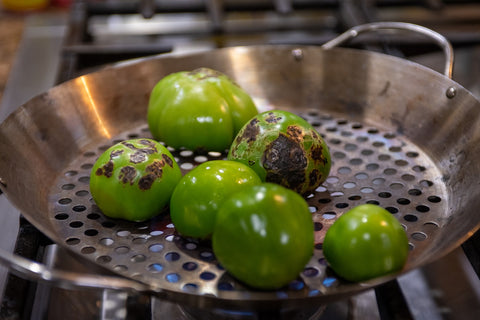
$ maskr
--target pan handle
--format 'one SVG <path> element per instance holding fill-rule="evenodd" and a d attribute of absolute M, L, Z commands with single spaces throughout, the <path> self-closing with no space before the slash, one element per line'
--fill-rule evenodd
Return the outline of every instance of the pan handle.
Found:
<path fill-rule="evenodd" d="M 33 281 L 43 282 L 63 288 L 68 289 L 106 289 L 126 291 L 130 292 L 153 293 L 159 293 L 159 289 L 137 281 L 125 278 L 112 276 L 94 275 L 71 272 L 50 268 L 45 265 L 25 258 L 9 252 L 0 248 L 0 263 L 8 268 L 17 275 Z"/>
<path fill-rule="evenodd" d="M 409 31 L 419 33 L 427 36 L 434 40 L 443 50 L 445 57 L 444 75 L 451 79 L 453 70 L 454 56 L 453 48 L 450 42 L 442 35 L 430 29 L 415 24 L 400 22 L 373 22 L 375 23 L 362 24 L 354 27 L 341 34 L 337 37 L 323 44 L 321 48 L 330 49 L 338 46 L 358 36 L 359 34 L 364 33 L 373 32 L 379 30 L 398 30 Z"/>

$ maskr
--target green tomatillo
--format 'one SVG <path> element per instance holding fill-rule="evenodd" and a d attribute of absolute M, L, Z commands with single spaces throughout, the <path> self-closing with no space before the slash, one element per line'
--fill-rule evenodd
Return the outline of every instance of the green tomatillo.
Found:
<path fill-rule="evenodd" d="M 240 130 L 230 148 L 228 155 L 228 159 L 242 162 L 254 169 L 263 181 L 280 184 L 303 195 L 313 192 L 321 183 L 325 181 L 330 171 L 331 161 L 329 150 L 326 144 L 320 135 L 306 120 L 295 114 L 285 111 L 274 110 L 261 113 L 254 117 Z"/>
<path fill-rule="evenodd" d="M 227 160 L 214 160 L 205 162 L 190 171 L 180 180 L 173 193 L 170 205 L 170 215 L 177 231 L 184 236 L 204 239 L 210 237 L 214 227 L 217 211 L 225 199 L 232 194 L 249 186 L 260 184 L 261 180 L 255 172 L 247 166 L 241 163 Z"/>
<path fill-rule="evenodd" d="M 408 239 L 405 231 L 397 219 L 385 209 L 379 206 L 371 204 L 362 204 L 351 209 L 339 217 L 327 231 L 323 244 L 323 253 L 330 266 L 338 275 L 347 280 L 355 282 L 368 280 L 377 277 L 400 271 L 406 263 L 409 250 Z"/>
<path fill-rule="evenodd" d="M 232 195 L 223 203 L 218 211 L 215 225 L 212 236 L 212 246 L 214 254 L 222 266 L 234 277 L 250 286 L 261 289 L 277 289 L 296 279 L 312 256 L 314 247 L 314 227 L 312 217 L 306 201 L 297 193 L 280 185 L 271 183 L 263 183 L 255 186 L 250 186 Z"/>
<path fill-rule="evenodd" d="M 251 118 L 258 113 L 256 106 L 248 94 L 224 74 L 208 68 L 202 68 L 191 71 L 183 71 L 170 74 L 159 81 L 152 90 L 149 102 L 147 117 L 149 128 L 154 138 L 161 141 L 174 148 L 185 148 L 196 151 L 224 151 L 228 149 L 238 130 Z"/>
<path fill-rule="evenodd" d="M 133 139 L 120 142 L 106 150 L 97 160 L 92 169 L 90 177 L 90 192 L 96 204 L 107 217 L 119 218 L 131 221 L 144 221 L 158 214 L 168 205 L 172 192 L 182 176 L 179 166 L 169 151 L 162 144 L 150 139 Z"/>

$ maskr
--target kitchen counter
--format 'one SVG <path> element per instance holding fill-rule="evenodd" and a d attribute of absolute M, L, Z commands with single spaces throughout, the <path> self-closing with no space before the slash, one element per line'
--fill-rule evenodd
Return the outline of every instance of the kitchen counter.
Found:
<path fill-rule="evenodd" d="M 0 12 L 0 124 L 12 112 L 18 107 L 35 96 L 51 88 L 55 83 L 62 42 L 66 31 L 67 11 L 63 9 L 52 8 L 47 10 L 36 12 L 19 14 Z M 15 244 L 19 228 L 19 219 L 20 213 L 10 203 L 4 195 L 0 193 L 0 213 L 2 217 L 2 231 L 0 235 L 0 249 L 12 252 Z M 8 270 L 0 264 L 0 295 L 4 290 L 5 280 Z"/>
<path fill-rule="evenodd" d="M 55 85 L 63 40 L 65 33 L 68 14 L 66 9 L 52 8 L 41 11 L 21 14 L 0 12 L 0 123 L 15 109 L 37 95 L 48 90 Z"/>
<path fill-rule="evenodd" d="M 14 59 L 17 52 L 24 28 L 25 15 L 4 13 L 0 13 L 0 100 L 1 100 Z"/>

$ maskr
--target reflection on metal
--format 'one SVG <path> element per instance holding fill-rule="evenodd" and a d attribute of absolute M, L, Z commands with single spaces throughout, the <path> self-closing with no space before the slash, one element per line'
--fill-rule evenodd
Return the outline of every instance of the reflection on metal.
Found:
<path fill-rule="evenodd" d="M 75 80 L 76 82 L 80 82 L 85 94 L 81 96 L 84 97 L 86 101 L 86 105 L 89 106 L 98 122 L 98 127 L 99 129 L 103 134 L 106 138 L 110 138 L 111 136 L 110 132 L 109 132 L 104 123 L 101 116 L 98 111 L 98 108 L 96 104 L 96 100 L 92 97 L 89 86 L 87 83 L 87 77 L 83 76 L 76 79 Z"/>

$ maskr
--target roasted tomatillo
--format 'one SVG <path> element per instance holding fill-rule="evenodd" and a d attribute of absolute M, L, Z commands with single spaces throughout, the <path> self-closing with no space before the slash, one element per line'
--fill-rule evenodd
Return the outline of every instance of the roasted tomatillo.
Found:
<path fill-rule="evenodd" d="M 363 204 L 351 209 L 339 217 L 327 231 L 323 245 L 323 253 L 331 268 L 340 276 L 347 280 L 355 282 L 362 281 L 400 271 L 406 263 L 409 250 L 408 239 L 405 231 L 397 219 L 385 209 L 379 206 L 371 204 Z"/>
<path fill-rule="evenodd" d="M 299 116 L 286 111 L 274 110 L 262 113 L 252 118 L 240 131 L 232 144 L 228 154 L 228 159 L 242 162 L 254 169 L 263 181 L 276 183 L 291 189 L 303 195 L 313 192 L 321 183 L 325 181 L 330 171 L 331 161 L 329 150 L 326 144 L 318 132 L 305 120 Z"/>
<path fill-rule="evenodd" d="M 142 221 L 153 217 L 161 212 L 168 204 L 172 193 L 176 185 L 181 178 L 181 171 L 171 153 L 161 144 L 151 139 L 134 139 L 121 142 L 111 147 L 102 154 L 93 166 L 90 177 L 90 191 L 95 202 L 105 215 L 114 218 L 120 218 L 131 221 Z"/>
<path fill-rule="evenodd" d="M 206 68 L 202 68 L 192 71 L 184 71 L 171 74 L 160 80 L 152 90 L 149 102 L 147 116 L 149 128 L 154 138 L 161 141 L 174 148 L 184 147 L 191 150 L 212 151 L 224 151 L 228 149 L 235 135 L 246 122 L 258 113 L 256 106 L 249 95 L 225 75 L 217 71 Z"/>
<path fill-rule="evenodd" d="M 177 185 L 171 198 L 170 211 L 171 218 L 177 231 L 184 236 L 198 238 L 206 238 L 210 236 L 214 227 L 217 211 L 225 199 L 232 194 L 249 186 L 261 184 L 261 180 L 255 172 L 247 166 L 238 162 L 223 160 L 216 160 L 203 163 L 186 174 Z"/>
<path fill-rule="evenodd" d="M 263 289 L 277 289 L 296 279 L 312 256 L 314 247 L 314 229 L 312 217 L 306 202 L 300 195 L 293 191 L 279 185 L 270 183 L 264 183 L 260 185 L 251 186 L 233 194 L 223 203 L 218 212 L 214 230 L 212 236 L 212 245 L 214 253 L 220 263 L 228 272 L 241 281 L 253 287 Z"/>

